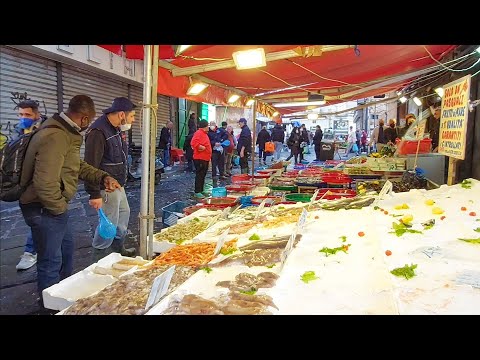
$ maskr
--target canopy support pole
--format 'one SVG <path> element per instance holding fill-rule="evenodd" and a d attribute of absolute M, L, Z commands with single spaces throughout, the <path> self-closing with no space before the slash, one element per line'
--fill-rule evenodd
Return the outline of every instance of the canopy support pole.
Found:
<path fill-rule="evenodd" d="M 252 131 L 253 135 L 252 144 L 252 156 L 251 154 L 252 160 L 252 180 L 254 179 L 255 165 L 254 167 L 255 158 L 256 138 L 256 115 L 257 101 L 255 98 L 252 106 L 253 116 L 253 127 Z"/>
<path fill-rule="evenodd" d="M 149 171 L 150 127 L 150 121 L 151 109 L 150 105 L 151 101 L 152 67 L 152 45 L 144 45 L 144 77 L 143 100 L 142 142 L 142 167 L 141 188 L 140 211 L 139 215 L 140 221 L 140 254 L 143 258 L 147 258 L 147 235 L 148 227 L 147 218 L 149 194 L 148 188 L 149 176 Z"/>

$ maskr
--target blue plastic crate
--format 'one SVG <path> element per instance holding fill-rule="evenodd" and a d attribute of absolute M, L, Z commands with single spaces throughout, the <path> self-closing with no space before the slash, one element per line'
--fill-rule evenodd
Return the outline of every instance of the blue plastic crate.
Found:
<path fill-rule="evenodd" d="M 183 210 L 188 206 L 189 206 L 189 203 L 185 201 L 176 201 L 162 208 L 162 223 L 167 227 L 171 226 L 177 223 L 178 219 L 180 218 L 179 214 L 183 214 Z"/>

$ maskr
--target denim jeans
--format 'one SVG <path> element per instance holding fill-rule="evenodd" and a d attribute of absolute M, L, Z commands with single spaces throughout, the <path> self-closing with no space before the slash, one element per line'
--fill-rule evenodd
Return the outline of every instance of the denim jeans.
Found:
<path fill-rule="evenodd" d="M 224 162 L 225 162 L 224 154 L 218 151 L 213 150 L 211 158 L 212 166 L 212 178 L 215 179 L 217 178 L 217 167 L 218 169 L 219 176 L 224 176 L 224 170 L 225 166 Z"/>
<path fill-rule="evenodd" d="M 116 235 L 114 239 L 105 239 L 100 236 L 98 232 L 98 225 L 94 235 L 92 246 L 96 249 L 105 249 L 111 246 L 114 241 L 116 242 L 115 247 L 122 249 L 125 238 L 127 232 L 130 214 L 130 209 L 124 188 L 122 187 L 112 192 L 106 194 L 105 190 L 101 191 L 103 202 L 102 208 L 105 214 L 112 223 L 116 226 L 117 230 Z"/>
<path fill-rule="evenodd" d="M 163 151 L 163 162 L 165 167 L 169 167 L 170 165 L 170 149 L 168 146 L 166 150 L 165 148 Z"/>
<path fill-rule="evenodd" d="M 277 161 L 280 159 L 281 152 L 283 147 L 283 143 L 281 142 L 276 141 L 274 142 L 275 146 L 275 157 Z"/>
<path fill-rule="evenodd" d="M 71 275 L 73 271 L 73 261 L 74 243 L 71 231 L 68 226 L 69 214 L 68 209 L 65 213 L 58 215 L 52 215 L 39 203 L 25 204 L 27 205 L 19 204 L 26 223 L 31 228 L 34 245 L 37 251 L 37 280 L 38 290 L 40 294 L 45 289 L 57 283 L 61 280 Z"/>
<path fill-rule="evenodd" d="M 26 246 L 25 244 L 25 249 L 24 251 L 33 254 L 31 255 L 35 255 L 36 254 L 35 247 L 33 243 L 32 231 L 31 233 L 31 230 L 27 237 Z"/>

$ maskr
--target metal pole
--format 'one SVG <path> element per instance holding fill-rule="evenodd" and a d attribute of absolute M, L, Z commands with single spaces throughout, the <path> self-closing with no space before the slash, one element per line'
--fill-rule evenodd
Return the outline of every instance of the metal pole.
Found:
<path fill-rule="evenodd" d="M 149 151 L 150 159 L 149 168 L 150 166 L 149 182 L 148 217 L 147 221 L 148 225 L 147 258 L 152 260 L 153 256 L 153 239 L 155 212 L 154 202 L 155 188 L 155 167 L 156 147 L 157 125 L 157 116 L 151 123 L 149 136 L 150 138 L 150 146 Z M 158 74 L 158 67 L 159 45 L 153 45 L 152 71 L 151 96 L 151 103 L 154 108 L 157 104 Z M 158 114 L 158 109 L 156 109 L 154 113 Z"/>
<path fill-rule="evenodd" d="M 255 98 L 252 106 L 253 112 L 253 128 L 252 151 L 252 180 L 255 170 L 254 162 L 255 160 L 255 150 L 256 144 L 255 146 L 256 140 L 256 113 L 257 101 Z"/>
<path fill-rule="evenodd" d="M 141 188 L 140 211 L 140 255 L 145 258 L 147 258 L 147 223 L 148 201 L 148 189 L 149 156 L 150 138 L 149 134 L 150 130 L 150 118 L 151 110 L 149 106 L 145 106 L 143 109 L 142 136 L 142 167 Z M 151 101 L 151 96 L 152 46 L 148 45 L 144 45 L 144 77 L 143 100 L 143 105 L 149 105 Z"/>

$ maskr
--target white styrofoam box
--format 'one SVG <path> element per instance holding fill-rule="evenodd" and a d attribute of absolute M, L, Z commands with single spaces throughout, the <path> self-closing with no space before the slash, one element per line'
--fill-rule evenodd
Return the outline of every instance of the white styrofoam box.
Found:
<path fill-rule="evenodd" d="M 44 307 L 49 309 L 58 310 L 62 310 L 67 308 L 79 299 L 93 295 L 103 289 L 117 280 L 114 276 L 97 274 L 93 272 L 94 268 L 98 266 L 106 268 L 110 268 L 115 263 L 123 259 L 133 259 L 128 257 L 124 257 L 118 253 L 112 253 L 89 266 L 83 270 L 74 274 L 58 283 L 53 285 L 42 292 Z M 129 270 L 123 273 L 121 277 L 128 275 L 139 269 L 136 265 Z M 138 259 L 144 259 L 138 256 Z"/>

